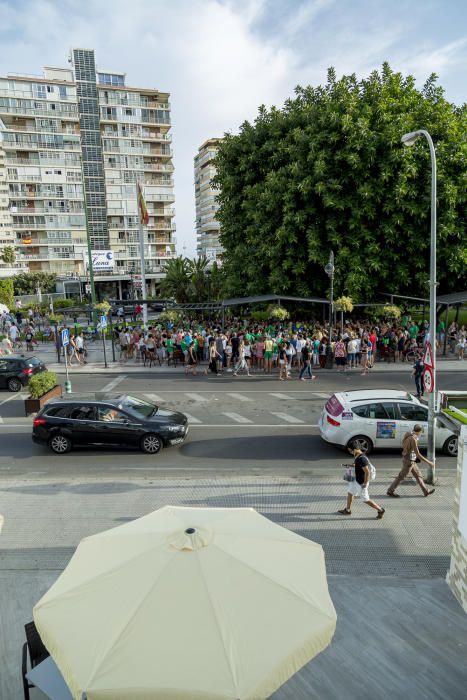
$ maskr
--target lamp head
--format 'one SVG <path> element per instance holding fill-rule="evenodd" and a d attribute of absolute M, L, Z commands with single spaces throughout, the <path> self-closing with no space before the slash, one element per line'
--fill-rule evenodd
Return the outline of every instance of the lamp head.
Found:
<path fill-rule="evenodd" d="M 401 139 L 402 143 L 407 147 L 413 146 L 420 136 L 420 132 L 416 131 L 417 132 L 412 132 L 404 134 Z"/>

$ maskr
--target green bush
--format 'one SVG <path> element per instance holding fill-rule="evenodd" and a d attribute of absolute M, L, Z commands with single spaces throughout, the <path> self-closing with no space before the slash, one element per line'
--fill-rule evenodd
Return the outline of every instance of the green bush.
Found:
<path fill-rule="evenodd" d="M 250 315 L 253 320 L 259 322 L 265 321 L 269 320 L 269 313 L 266 311 L 252 311 Z"/>
<path fill-rule="evenodd" d="M 11 278 L 7 278 L 0 281 L 0 303 L 1 303 L 7 306 L 9 310 L 12 310 L 14 306 L 13 289 L 13 283 Z"/>
<path fill-rule="evenodd" d="M 80 302 L 74 299 L 59 299 L 54 302 L 54 308 L 57 309 L 63 309 L 76 307 L 81 305 Z"/>
<path fill-rule="evenodd" d="M 58 384 L 57 375 L 53 372 L 49 371 L 45 371 L 32 376 L 29 382 L 28 386 L 31 398 L 38 399 Z"/>

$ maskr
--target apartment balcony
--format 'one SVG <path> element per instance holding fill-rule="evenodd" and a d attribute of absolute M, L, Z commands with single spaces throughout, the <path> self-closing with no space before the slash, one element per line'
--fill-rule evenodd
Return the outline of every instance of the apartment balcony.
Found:
<path fill-rule="evenodd" d="M 56 253 L 50 254 L 45 252 L 35 254 L 23 255 L 19 258 L 20 262 L 23 261 L 53 260 L 66 260 L 82 262 L 83 259 L 81 253 L 74 252 L 72 253 Z"/>
<path fill-rule="evenodd" d="M 52 239 L 44 238 L 28 238 L 29 243 L 24 243 L 22 239 L 18 238 L 15 240 L 14 245 L 18 247 L 23 246 L 28 248 L 31 246 L 54 246 L 87 245 L 87 238 L 73 238 L 72 239 L 68 238 L 56 238 Z"/>
<path fill-rule="evenodd" d="M 167 163 L 151 163 L 143 162 L 142 167 L 143 171 L 152 171 L 173 172 L 174 170 L 174 165 Z"/>
<path fill-rule="evenodd" d="M 145 129 L 143 129 L 140 138 L 143 140 L 158 141 L 162 141 L 166 143 L 172 142 L 172 134 L 159 133 Z"/>
<path fill-rule="evenodd" d="M 10 175 L 8 176 L 8 180 L 14 182 L 42 182 L 42 179 L 41 175 L 16 174 L 18 175 Z"/>
<path fill-rule="evenodd" d="M 49 229 L 77 228 L 84 229 L 85 227 L 85 219 L 83 215 L 83 219 L 82 223 L 75 223 L 51 222 L 47 222 L 41 223 L 37 222 L 33 224 L 25 223 L 13 223 L 12 226 L 13 230 L 20 229 L 31 230 L 36 230 L 41 231 Z"/>
<path fill-rule="evenodd" d="M 21 272 L 26 272 L 28 269 L 28 264 L 25 262 L 17 262 L 14 264 L 4 263 L 0 262 L 0 278 L 9 277 L 17 274 Z"/>
<path fill-rule="evenodd" d="M 61 208 L 53 208 L 36 206 L 34 207 L 10 207 L 11 214 L 22 214 L 37 215 L 35 214 L 56 215 L 64 214 L 77 215 L 84 214 L 84 209 L 82 208 L 78 210 L 67 207 Z"/>
<path fill-rule="evenodd" d="M 57 109 L 58 105 L 56 104 L 55 110 L 47 109 L 41 109 L 26 107 L 21 105 L 11 106 L 0 106 L 0 117 L 3 114 L 11 114 L 25 116 L 30 116 L 46 118 L 59 118 L 65 120 L 71 120 L 78 123 L 78 117 L 77 106 L 75 110 L 65 110 Z M 0 91 L 0 96 L 6 92 L 6 97 L 11 97 L 8 91 Z"/>

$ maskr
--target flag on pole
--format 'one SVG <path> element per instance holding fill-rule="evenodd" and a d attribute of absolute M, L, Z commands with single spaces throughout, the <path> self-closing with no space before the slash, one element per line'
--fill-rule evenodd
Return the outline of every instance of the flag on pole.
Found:
<path fill-rule="evenodd" d="M 149 216 L 144 197 L 141 187 L 139 183 L 137 183 L 137 188 L 138 206 L 140 222 L 145 225 L 147 225 L 149 221 Z"/>

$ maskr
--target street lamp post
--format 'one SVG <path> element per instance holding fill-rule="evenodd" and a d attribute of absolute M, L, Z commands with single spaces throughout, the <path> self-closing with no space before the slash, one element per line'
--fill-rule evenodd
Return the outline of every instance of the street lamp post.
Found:
<path fill-rule="evenodd" d="M 426 483 L 434 484 L 436 471 L 435 466 L 435 443 L 436 421 L 435 415 L 436 401 L 436 290 L 437 283 L 436 278 L 436 161 L 436 155 L 434 146 L 430 133 L 425 130 L 417 130 L 417 131 L 404 134 L 401 139 L 402 143 L 408 147 L 413 146 L 420 137 L 424 136 L 428 143 L 430 152 L 432 173 L 431 184 L 431 226 L 430 249 L 430 303 L 429 326 L 429 337 L 431 345 L 434 365 L 432 369 L 433 379 L 432 391 L 429 396 L 428 409 L 428 458 L 434 465 L 428 465 Z"/>
<path fill-rule="evenodd" d="M 333 313 L 334 273 L 335 269 L 334 262 L 334 254 L 332 250 L 330 253 L 329 260 L 324 269 L 330 280 L 330 294 L 329 317 L 329 324 L 328 341 L 326 351 L 326 368 L 332 369 L 333 365 L 333 359 L 331 342 L 332 336 Z"/>

